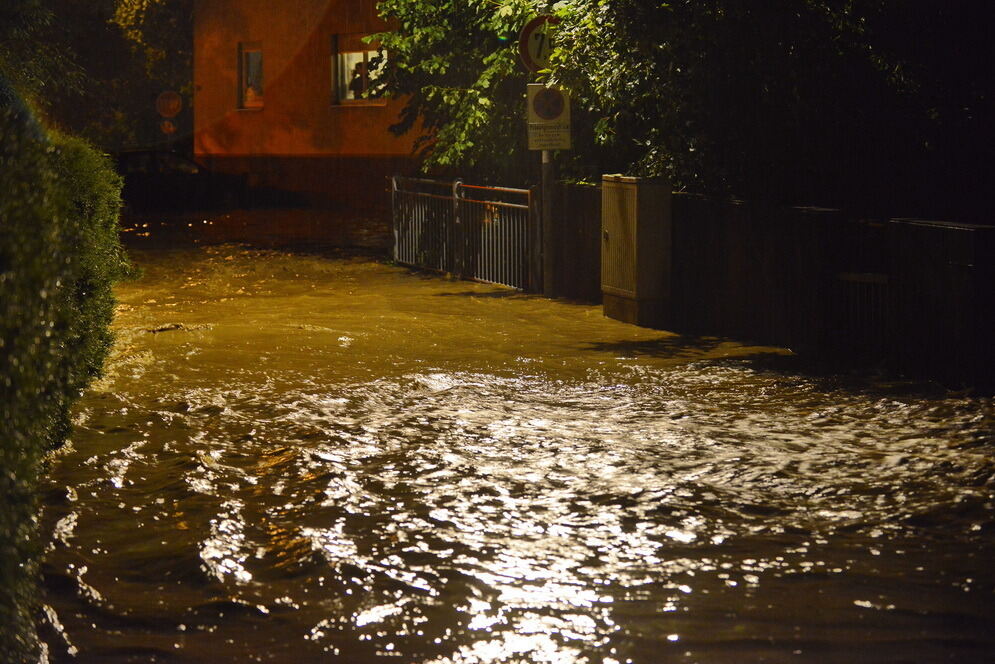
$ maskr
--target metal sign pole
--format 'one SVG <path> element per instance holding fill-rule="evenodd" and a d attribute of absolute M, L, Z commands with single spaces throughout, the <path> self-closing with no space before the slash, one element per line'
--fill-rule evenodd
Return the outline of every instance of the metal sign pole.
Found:
<path fill-rule="evenodd" d="M 542 150 L 541 163 L 542 240 L 543 272 L 543 283 L 542 294 L 548 297 L 555 297 L 556 291 L 554 283 L 556 275 L 556 262 L 554 254 L 556 244 L 555 239 L 555 227 L 552 216 L 553 210 L 553 200 L 554 174 L 553 154 L 551 150 Z"/>
<path fill-rule="evenodd" d="M 553 150 L 570 149 L 569 96 L 557 88 L 551 88 L 538 84 L 527 84 L 527 120 L 529 135 L 529 150 L 541 151 L 540 214 L 540 228 L 542 267 L 542 283 L 540 291 L 547 297 L 556 297 L 557 258 L 556 253 L 557 226 L 553 215 L 555 182 Z M 548 67 L 552 46 L 548 31 L 550 26 L 558 23 L 559 19 L 548 14 L 536 17 L 524 26 L 519 37 L 519 53 L 523 63 L 529 71 L 538 72 Z"/>

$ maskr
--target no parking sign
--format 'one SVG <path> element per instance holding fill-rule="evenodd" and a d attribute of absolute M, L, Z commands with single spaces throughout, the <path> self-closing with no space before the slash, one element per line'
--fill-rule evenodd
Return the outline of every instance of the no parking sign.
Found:
<path fill-rule="evenodd" d="M 528 132 L 529 150 L 566 150 L 571 148 L 570 97 L 558 88 L 537 84 L 527 85 Z"/>

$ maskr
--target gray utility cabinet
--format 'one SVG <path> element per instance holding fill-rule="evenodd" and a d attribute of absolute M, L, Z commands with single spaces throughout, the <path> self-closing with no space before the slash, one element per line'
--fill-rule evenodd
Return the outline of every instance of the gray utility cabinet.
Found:
<path fill-rule="evenodd" d="M 601 280 L 605 316 L 642 326 L 659 327 L 665 325 L 670 314 L 673 230 L 671 188 L 667 181 L 615 175 L 604 175 L 602 190 L 602 243 Z"/>

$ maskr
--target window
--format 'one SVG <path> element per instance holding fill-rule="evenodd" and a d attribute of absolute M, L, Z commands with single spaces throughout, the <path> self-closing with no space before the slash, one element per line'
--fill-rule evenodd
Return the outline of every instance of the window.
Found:
<path fill-rule="evenodd" d="M 244 42 L 239 45 L 239 79 L 240 83 L 239 96 L 239 107 L 244 108 L 261 108 L 263 104 L 263 59 L 261 46 L 260 42 Z"/>
<path fill-rule="evenodd" d="M 377 65 L 382 66 L 381 58 L 377 58 L 377 46 L 365 43 L 362 34 L 333 35 L 332 42 L 331 68 L 332 80 L 332 102 L 337 105 L 350 104 L 381 104 L 381 100 L 369 99 L 366 95 L 370 87 L 371 75 L 371 67 Z"/>

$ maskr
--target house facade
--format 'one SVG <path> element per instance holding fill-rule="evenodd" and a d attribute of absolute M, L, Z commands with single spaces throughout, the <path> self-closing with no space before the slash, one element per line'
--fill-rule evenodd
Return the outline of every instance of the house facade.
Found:
<path fill-rule="evenodd" d="M 364 94 L 369 84 L 368 68 L 376 56 L 376 46 L 363 39 L 388 27 L 376 12 L 374 0 L 199 0 L 195 3 L 194 69 L 194 153 L 199 161 L 216 171 L 247 174 L 254 186 L 288 192 L 316 206 L 383 208 L 389 200 L 389 175 L 413 170 L 413 136 L 396 137 L 387 130 L 398 117 L 404 101 L 369 99 Z"/>

